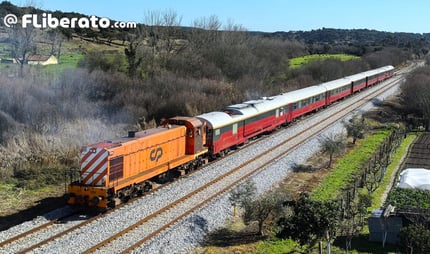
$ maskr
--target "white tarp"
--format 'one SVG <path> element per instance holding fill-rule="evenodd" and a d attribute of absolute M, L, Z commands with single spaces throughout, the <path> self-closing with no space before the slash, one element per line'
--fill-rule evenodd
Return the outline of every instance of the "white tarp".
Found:
<path fill-rule="evenodd" d="M 422 168 L 409 168 L 404 170 L 400 173 L 399 182 L 397 186 L 399 188 L 409 189 L 413 189 L 430 190 L 430 170 Z"/>

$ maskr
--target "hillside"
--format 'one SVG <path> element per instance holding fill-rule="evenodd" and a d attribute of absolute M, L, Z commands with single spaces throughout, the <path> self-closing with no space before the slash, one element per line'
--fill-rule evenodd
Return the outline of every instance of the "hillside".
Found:
<path fill-rule="evenodd" d="M 383 47 L 396 47 L 410 50 L 416 53 L 420 52 L 426 55 L 430 37 L 430 33 L 425 34 L 392 32 L 388 32 L 365 29 L 347 29 L 323 28 L 321 29 L 306 31 L 281 31 L 272 33 L 253 31 L 247 31 L 247 35 L 266 38 L 299 41 L 308 45 L 309 50 L 309 54 L 342 53 L 352 54 L 361 56 L 369 52 L 367 50 L 379 50 Z M 74 29 L 60 29 L 63 34 L 66 38 L 71 39 L 74 35 L 82 38 L 86 38 L 97 42 L 112 45 L 112 41 L 117 41 L 119 45 L 123 45 L 128 35 L 134 33 L 133 29 L 123 29 L 121 30 L 108 28 L 97 31 L 90 29 L 84 29 L 76 28 Z M 72 12 L 50 11 L 29 7 L 18 7 L 4 0 L 0 5 L 0 17 L 10 13 L 21 16 L 25 13 L 50 13 L 55 17 L 59 18 L 64 17 L 74 18 L 85 17 L 85 15 Z M 176 39 L 186 39 L 187 35 L 197 32 L 194 30 L 205 27 L 185 27 L 174 23 L 176 25 L 174 35 Z M 146 29 L 152 24 L 137 24 L 140 28 Z M 160 26 L 159 29 L 164 30 L 169 30 L 172 28 Z M 4 33 L 4 27 L 0 28 Z"/>

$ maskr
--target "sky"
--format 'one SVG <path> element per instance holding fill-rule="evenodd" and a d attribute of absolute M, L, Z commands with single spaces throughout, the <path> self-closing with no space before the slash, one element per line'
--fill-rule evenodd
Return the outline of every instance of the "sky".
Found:
<path fill-rule="evenodd" d="M 14 5 L 22 6 L 29 3 L 39 8 L 53 11 L 58 10 L 65 12 L 77 12 L 88 15 L 95 15 L 99 17 L 107 17 L 114 20 L 127 22 L 131 21 L 143 23 L 148 12 L 156 11 L 160 12 L 173 11 L 181 18 L 181 26 L 192 26 L 193 21 L 212 16 L 216 16 L 225 25 L 232 22 L 237 25 L 241 25 L 249 31 L 275 32 L 280 31 L 307 31 L 324 28 L 355 29 L 372 29 L 381 31 L 394 32 L 430 33 L 430 1 L 425 0 L 295 0 L 159 0 L 56 0 L 10 0 Z"/>

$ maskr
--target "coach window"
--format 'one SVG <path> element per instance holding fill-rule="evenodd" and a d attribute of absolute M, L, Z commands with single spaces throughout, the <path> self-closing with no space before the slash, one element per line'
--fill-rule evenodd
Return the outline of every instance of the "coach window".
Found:
<path fill-rule="evenodd" d="M 220 134 L 220 129 L 215 129 L 214 134 L 215 136 L 219 136 Z"/>
<path fill-rule="evenodd" d="M 234 125 L 233 123 L 232 130 L 232 134 L 237 134 L 238 126 L 238 125 L 236 122 Z"/>
<path fill-rule="evenodd" d="M 282 115 L 288 111 L 288 108 L 286 108 L 282 107 L 281 109 L 280 107 L 280 111 L 281 115 Z"/>

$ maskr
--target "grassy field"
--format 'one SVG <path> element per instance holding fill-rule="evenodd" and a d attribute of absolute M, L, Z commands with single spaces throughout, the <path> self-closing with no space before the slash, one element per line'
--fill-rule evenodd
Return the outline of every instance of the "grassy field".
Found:
<path fill-rule="evenodd" d="M 377 131 L 377 132 L 361 141 L 359 146 L 352 150 L 350 152 L 337 162 L 333 169 L 328 176 L 318 188 L 312 192 L 312 198 L 323 201 L 335 199 L 338 197 L 339 193 L 354 173 L 375 153 L 381 143 L 390 135 L 390 131 L 387 130 Z"/>
<path fill-rule="evenodd" d="M 340 59 L 342 61 L 346 61 L 355 59 L 359 59 L 359 57 L 351 55 L 343 54 L 312 54 L 314 55 L 310 55 L 299 57 L 293 58 L 288 61 L 290 61 L 289 66 L 291 69 L 298 68 L 311 62 L 314 61 L 324 60 L 332 58 L 336 59 Z"/>
<path fill-rule="evenodd" d="M 115 42 L 117 43 L 111 45 L 95 43 L 85 39 L 77 37 L 73 37 L 70 41 L 64 41 L 62 45 L 61 50 L 60 58 L 58 59 L 59 63 L 54 65 L 38 66 L 28 66 L 31 68 L 36 68 L 43 75 L 56 75 L 66 69 L 71 68 L 76 68 L 80 60 L 84 57 L 87 52 L 91 51 L 95 51 L 104 52 L 103 57 L 108 56 L 114 52 L 123 52 L 125 46 L 120 46 L 120 42 Z M 0 58 L 10 58 L 10 45 L 4 43 L 0 43 Z M 11 70 L 13 73 L 18 66 L 18 64 L 10 64 L 0 63 L 0 71 L 6 71 Z M 50 49 L 44 44 L 38 44 L 38 54 L 49 55 Z"/>

